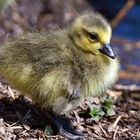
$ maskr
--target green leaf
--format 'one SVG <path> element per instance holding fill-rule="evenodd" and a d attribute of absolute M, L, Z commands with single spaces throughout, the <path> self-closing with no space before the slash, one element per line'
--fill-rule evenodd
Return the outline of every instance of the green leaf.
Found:
<path fill-rule="evenodd" d="M 100 109 L 102 108 L 93 108 L 89 114 L 91 115 L 93 120 L 95 121 L 99 121 L 102 117 L 103 116 L 106 114 Z"/>
<path fill-rule="evenodd" d="M 93 120 L 97 122 L 103 117 L 100 116 L 96 116 L 92 117 Z"/>
<path fill-rule="evenodd" d="M 113 108 L 113 103 L 111 99 L 106 99 L 103 104 L 103 109 L 107 116 L 110 116 L 115 115 L 115 112 Z"/>
<path fill-rule="evenodd" d="M 100 116 L 104 116 L 105 115 L 104 111 L 99 110 L 101 111 L 98 113 Z"/>
<path fill-rule="evenodd" d="M 98 108 L 94 108 L 90 111 L 90 115 L 93 116 L 97 116 L 100 111 L 100 109 Z"/>
<path fill-rule="evenodd" d="M 103 109 L 105 113 L 107 113 L 109 109 L 107 106 L 103 106 Z"/>
<path fill-rule="evenodd" d="M 103 106 L 110 108 L 113 104 L 112 100 L 110 99 L 106 99 L 103 104 Z"/>
<path fill-rule="evenodd" d="M 109 108 L 111 109 L 108 109 L 107 114 L 109 116 L 111 116 L 115 115 L 115 110 L 114 112 L 113 108 Z"/>

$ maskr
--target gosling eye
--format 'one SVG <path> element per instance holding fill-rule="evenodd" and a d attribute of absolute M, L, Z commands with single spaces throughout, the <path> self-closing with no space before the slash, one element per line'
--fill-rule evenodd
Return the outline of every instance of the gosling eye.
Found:
<path fill-rule="evenodd" d="M 89 39 L 92 41 L 98 41 L 98 35 L 95 33 L 89 33 Z"/>

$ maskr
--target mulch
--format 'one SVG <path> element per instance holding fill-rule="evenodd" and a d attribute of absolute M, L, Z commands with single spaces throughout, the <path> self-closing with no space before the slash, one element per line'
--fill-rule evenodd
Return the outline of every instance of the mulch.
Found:
<path fill-rule="evenodd" d="M 105 116 L 97 122 L 89 115 L 89 107 L 87 102 L 91 104 L 98 105 L 102 104 L 100 97 L 89 97 L 82 102 L 75 110 L 67 114 L 76 129 L 78 129 L 84 133 L 85 137 L 83 140 L 93 140 L 91 139 L 100 140 L 140 140 L 140 102 L 139 97 L 140 87 L 135 86 L 131 86 L 115 85 L 113 89 L 106 92 L 110 96 L 114 103 L 113 107 L 116 113 L 115 115 L 111 116 Z M 26 140 L 24 139 L 31 140 L 43 140 L 48 139 L 53 140 L 66 139 L 61 134 L 56 136 L 50 135 L 51 131 L 44 131 L 46 126 L 46 121 L 38 112 L 34 106 L 29 98 L 25 97 L 25 98 L 21 97 L 19 92 L 11 87 L 7 84 L 0 83 L 0 139 L 5 140 Z"/>

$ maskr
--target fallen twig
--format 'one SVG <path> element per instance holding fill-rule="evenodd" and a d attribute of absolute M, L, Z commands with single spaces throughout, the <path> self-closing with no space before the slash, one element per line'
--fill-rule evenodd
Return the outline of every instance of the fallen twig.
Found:
<path fill-rule="evenodd" d="M 130 9 L 134 6 L 135 2 L 135 0 L 127 0 L 126 4 L 122 7 L 122 8 L 113 19 L 112 18 L 111 24 L 113 28 L 116 27 L 119 22 L 123 19 Z"/>
<path fill-rule="evenodd" d="M 114 123 L 109 126 L 108 128 L 108 132 L 110 132 L 115 131 L 118 123 L 121 118 L 121 116 L 118 116 Z"/>
<path fill-rule="evenodd" d="M 119 126 L 117 126 L 114 133 L 113 138 L 113 140 L 117 139 L 116 138 L 116 135 L 119 128 Z"/>
<path fill-rule="evenodd" d="M 108 136 L 106 132 L 103 128 L 101 124 L 102 123 L 98 123 L 98 124 L 100 128 L 103 132 L 106 137 L 108 138 Z"/>

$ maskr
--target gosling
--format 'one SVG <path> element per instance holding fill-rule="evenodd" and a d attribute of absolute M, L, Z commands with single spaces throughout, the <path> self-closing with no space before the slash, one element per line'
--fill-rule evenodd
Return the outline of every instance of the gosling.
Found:
<path fill-rule="evenodd" d="M 96 96 L 104 92 L 108 88 L 112 86 L 116 80 L 119 67 L 119 63 L 114 52 L 110 46 L 111 28 L 109 24 L 103 16 L 98 13 L 94 12 L 90 12 L 79 16 L 73 21 L 71 25 L 61 30 L 49 31 L 42 33 L 29 33 L 18 38 L 10 42 L 7 42 L 0 47 L 0 74 L 6 78 L 14 87 L 20 91 L 25 95 L 30 97 L 36 105 L 40 107 L 41 111 L 49 122 L 55 134 L 56 133 L 62 132 L 68 137 L 73 138 L 77 138 L 81 136 L 79 132 L 73 129 L 71 125 L 69 120 L 65 117 L 61 117 L 61 115 L 66 113 L 74 108 L 79 104 L 82 99 L 88 96 Z"/>

